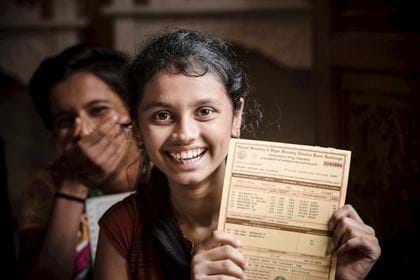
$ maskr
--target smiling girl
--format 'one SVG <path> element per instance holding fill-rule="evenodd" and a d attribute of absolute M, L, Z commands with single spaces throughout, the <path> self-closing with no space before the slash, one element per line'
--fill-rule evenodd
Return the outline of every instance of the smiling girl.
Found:
<path fill-rule="evenodd" d="M 139 139 L 143 144 L 148 158 L 153 164 L 148 181 L 138 186 L 137 193 L 111 208 L 100 221 L 101 229 L 94 274 L 99 279 L 246 279 L 247 262 L 240 251 L 241 243 L 234 235 L 216 230 L 228 147 L 231 137 L 239 137 L 245 101 L 249 91 L 248 81 L 230 46 L 224 41 L 187 30 L 175 30 L 152 39 L 130 65 L 128 73 L 132 86 L 131 114 L 139 130 Z M 379 257 L 380 249 L 373 230 L 363 223 L 351 206 L 345 206 L 337 211 L 331 220 L 331 228 L 335 230 L 333 249 L 340 253 L 337 271 L 337 279 L 363 279 Z"/>

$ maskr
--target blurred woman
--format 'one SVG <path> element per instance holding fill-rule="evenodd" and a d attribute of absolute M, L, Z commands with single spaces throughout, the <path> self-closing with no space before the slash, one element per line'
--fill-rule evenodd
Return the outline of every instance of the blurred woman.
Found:
<path fill-rule="evenodd" d="M 87 197 L 105 194 L 119 193 L 134 190 L 138 173 L 140 152 L 132 136 L 131 123 L 127 107 L 127 92 L 122 79 L 121 71 L 129 59 L 123 54 L 113 50 L 85 45 L 77 45 L 44 60 L 35 72 L 29 84 L 29 90 L 33 103 L 45 126 L 53 134 L 59 155 L 55 161 L 35 175 L 24 197 L 21 212 L 19 229 L 21 240 L 21 265 L 31 267 L 32 278 L 53 279 L 91 279 L 91 269 L 89 239 L 87 221 L 84 211 L 84 203 Z"/>

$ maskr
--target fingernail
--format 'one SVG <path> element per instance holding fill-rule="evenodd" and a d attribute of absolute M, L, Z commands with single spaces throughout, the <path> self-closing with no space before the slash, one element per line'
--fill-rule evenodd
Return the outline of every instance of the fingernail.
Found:
<path fill-rule="evenodd" d="M 242 244 L 240 240 L 238 239 L 236 239 L 236 241 L 237 245 L 242 247 Z"/>
<path fill-rule="evenodd" d="M 245 263 L 245 269 L 247 270 L 249 267 L 249 265 L 247 261 Z"/>

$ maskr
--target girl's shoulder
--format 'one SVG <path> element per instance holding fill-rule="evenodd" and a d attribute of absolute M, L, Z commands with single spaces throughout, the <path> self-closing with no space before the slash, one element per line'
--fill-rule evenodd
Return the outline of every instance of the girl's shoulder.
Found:
<path fill-rule="evenodd" d="M 111 206 L 105 213 L 100 220 L 99 223 L 101 225 L 105 223 L 113 223 L 118 221 L 117 225 L 118 224 L 124 221 L 133 221 L 137 219 L 139 214 L 138 197 L 138 193 L 136 192 L 127 196 L 127 197 Z"/>
<path fill-rule="evenodd" d="M 139 218 L 138 195 L 137 193 L 133 193 L 119 202 L 110 207 L 101 218 L 98 223 L 100 227 L 101 233 L 105 234 L 123 258 L 128 259 L 132 243 L 132 239 L 135 234 L 133 233 L 140 224 Z"/>

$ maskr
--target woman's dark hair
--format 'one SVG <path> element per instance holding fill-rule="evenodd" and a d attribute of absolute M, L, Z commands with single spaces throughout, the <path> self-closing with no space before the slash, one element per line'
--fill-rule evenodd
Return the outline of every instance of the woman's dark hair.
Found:
<path fill-rule="evenodd" d="M 215 74 L 223 84 L 232 101 L 233 108 L 238 110 L 239 102 L 241 97 L 245 99 L 249 93 L 250 88 L 247 76 L 240 64 L 230 44 L 220 39 L 203 34 L 196 31 L 181 29 L 176 29 L 156 36 L 150 39 L 128 67 L 127 75 L 130 87 L 131 96 L 130 101 L 131 116 L 134 121 L 137 117 L 137 110 L 143 94 L 143 89 L 146 83 L 158 72 L 165 71 L 172 73 L 186 75 L 192 77 L 198 77 L 210 73 Z"/>
<path fill-rule="evenodd" d="M 52 131 L 53 127 L 53 122 L 49 105 L 49 98 L 50 92 L 53 86 L 78 72 L 87 72 L 92 74 L 99 78 L 109 86 L 121 99 L 128 107 L 129 96 L 121 72 L 128 62 L 128 56 L 121 52 L 110 49 L 84 44 L 79 44 L 68 48 L 54 56 L 49 57 L 43 60 L 33 75 L 29 83 L 29 93 L 36 110 L 40 116 L 46 128 Z"/>

